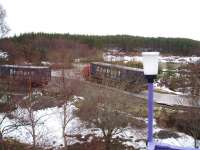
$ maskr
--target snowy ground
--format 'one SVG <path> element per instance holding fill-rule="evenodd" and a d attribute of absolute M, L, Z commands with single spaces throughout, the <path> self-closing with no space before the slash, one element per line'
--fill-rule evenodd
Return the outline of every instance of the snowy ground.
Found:
<path fill-rule="evenodd" d="M 159 59 L 159 61 L 164 63 L 168 62 L 175 63 L 184 63 L 195 62 L 199 60 L 200 60 L 200 57 L 192 56 L 194 57 L 189 57 L 173 56 L 164 57 L 166 56 L 160 56 Z M 105 61 L 109 62 L 114 61 L 114 62 L 117 61 L 122 61 L 126 62 L 133 61 L 138 61 L 142 62 L 142 56 L 121 56 L 107 55 L 103 55 L 104 62 Z"/>
<path fill-rule="evenodd" d="M 164 86 L 159 86 L 158 83 L 154 83 L 154 89 L 158 91 L 167 93 L 171 94 L 180 95 L 181 96 L 185 94 L 181 92 L 177 92 L 169 89 L 168 87 Z"/>
<path fill-rule="evenodd" d="M 40 121 L 40 125 L 35 128 L 37 128 L 36 133 L 37 133 L 39 137 L 38 136 L 39 145 L 55 147 L 59 147 L 59 146 L 63 145 L 62 133 L 61 122 L 62 118 L 61 115 L 63 112 L 62 107 L 58 108 L 59 107 L 52 107 L 54 108 L 49 108 L 42 110 L 35 111 L 34 114 L 35 118 L 38 118 L 43 117 Z M 140 139 L 144 139 L 146 136 L 146 130 L 142 129 L 138 130 L 139 129 L 134 129 L 130 127 L 127 127 L 124 132 L 116 136 L 118 136 L 122 138 L 130 140 L 126 142 L 123 143 L 130 146 L 134 146 L 135 148 L 146 149 L 145 142 L 142 140 L 138 140 Z M 102 135 L 99 129 L 92 128 L 88 129 L 87 129 L 81 121 L 76 117 L 75 116 L 73 120 L 69 122 L 66 133 L 69 135 L 74 135 L 78 134 L 82 136 L 82 138 L 89 134 L 94 134 L 97 136 L 102 137 Z M 19 140 L 26 143 L 30 143 L 32 142 L 31 137 L 29 132 L 27 132 L 31 129 L 27 127 L 21 127 L 17 130 L 14 130 L 14 131 L 6 135 L 7 137 L 11 137 Z M 184 134 L 180 133 L 181 137 L 177 139 L 172 138 L 161 140 L 157 139 L 157 141 L 161 141 L 164 143 L 173 144 L 179 146 L 188 146 L 192 147 L 193 145 L 193 138 Z M 68 117 L 69 117 L 73 116 L 73 112 L 77 109 L 74 105 L 74 102 L 70 102 L 67 106 Z M 68 144 L 73 144 L 78 142 L 81 143 L 74 137 L 70 137 L 72 138 L 68 138 Z M 14 120 L 6 119 L 4 123 L 2 124 L 5 126 L 14 123 Z M 26 110 L 19 108 L 17 110 L 12 113 L 24 112 L 22 114 L 26 114 Z M 157 132 L 161 130 L 161 129 L 156 127 L 156 123 L 155 126 L 155 132 Z M 75 98 L 75 101 L 80 100 L 80 98 Z M 3 115 L 1 113 L 0 117 L 1 119 Z M 91 139 L 87 140 L 90 141 Z"/>
<path fill-rule="evenodd" d="M 8 53 L 1 50 L 0 51 L 0 59 L 7 59 L 8 57 Z"/>

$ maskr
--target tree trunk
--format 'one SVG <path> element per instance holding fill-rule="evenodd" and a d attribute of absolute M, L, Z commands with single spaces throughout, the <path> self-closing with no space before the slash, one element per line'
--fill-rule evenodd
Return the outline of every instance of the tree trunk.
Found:
<path fill-rule="evenodd" d="M 67 125 L 66 118 L 67 120 L 66 116 L 67 118 L 66 114 L 67 116 L 66 111 L 66 102 L 63 106 L 63 127 L 62 128 L 63 132 L 62 130 L 63 134 L 64 146 L 66 150 L 67 150 L 67 139 L 65 138 L 67 138 L 65 133 L 66 123 Z"/>
<path fill-rule="evenodd" d="M 35 149 L 36 145 L 36 138 L 35 127 L 33 125 L 32 128 L 33 136 L 32 134 L 33 142 L 33 149 Z"/>
<path fill-rule="evenodd" d="M 106 137 L 105 144 L 105 146 L 106 150 L 110 150 L 110 137 Z"/>
<path fill-rule="evenodd" d="M 33 148 L 34 150 L 36 146 L 36 133 L 35 129 L 36 127 L 36 123 L 34 119 L 34 116 L 32 108 L 29 108 L 29 115 L 30 119 L 29 117 L 30 120 L 32 132 Z"/>
<path fill-rule="evenodd" d="M 2 133 L 0 131 L 0 150 L 4 150 L 4 146 L 3 137 Z"/>
<path fill-rule="evenodd" d="M 198 148 L 197 141 L 196 137 L 195 139 L 194 137 L 194 144 L 195 148 Z"/>
<path fill-rule="evenodd" d="M 65 132 L 64 128 L 63 131 L 63 141 L 65 150 L 67 150 L 67 142 Z"/>

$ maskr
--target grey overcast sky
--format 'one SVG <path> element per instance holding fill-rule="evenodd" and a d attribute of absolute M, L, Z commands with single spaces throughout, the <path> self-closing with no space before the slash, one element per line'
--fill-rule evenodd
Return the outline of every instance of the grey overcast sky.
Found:
<path fill-rule="evenodd" d="M 28 32 L 52 32 L 78 34 L 93 34 L 97 35 L 118 34 L 125 34 L 142 36 L 155 37 L 163 36 L 164 37 L 179 37 L 190 38 L 200 40 L 200 0 L 0 0 L 0 2 L 7 11 L 7 16 L 6 20 L 11 29 L 10 35 Z"/>

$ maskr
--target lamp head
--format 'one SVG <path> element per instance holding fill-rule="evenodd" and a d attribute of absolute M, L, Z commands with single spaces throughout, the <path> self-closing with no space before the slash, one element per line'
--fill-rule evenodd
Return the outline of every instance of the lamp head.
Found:
<path fill-rule="evenodd" d="M 158 64 L 159 52 L 143 52 L 142 55 L 143 59 L 142 57 L 143 61 L 143 66 L 144 74 L 148 82 L 149 83 L 153 83 L 155 78 L 156 78 L 156 76 L 158 73 Z"/>
<path fill-rule="evenodd" d="M 158 64 L 159 56 L 159 52 L 142 52 L 142 55 L 143 59 L 142 57 L 143 63 L 144 75 L 151 75 L 156 76 L 158 73 Z"/>

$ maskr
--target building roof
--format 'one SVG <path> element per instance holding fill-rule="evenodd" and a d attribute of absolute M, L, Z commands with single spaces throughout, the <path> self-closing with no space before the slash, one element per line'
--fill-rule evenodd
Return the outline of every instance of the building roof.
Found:
<path fill-rule="evenodd" d="M 121 69 L 124 69 L 134 71 L 138 71 L 143 72 L 143 69 L 138 68 L 134 68 L 120 65 L 112 64 L 101 62 L 92 62 L 92 64 L 101 65 L 101 66 L 114 67 Z"/>
<path fill-rule="evenodd" d="M 47 69 L 50 67 L 44 66 L 39 66 L 25 65 L 9 65 L 5 64 L 7 65 L 0 65 L 0 67 L 14 68 L 18 68 L 31 69 Z"/>

